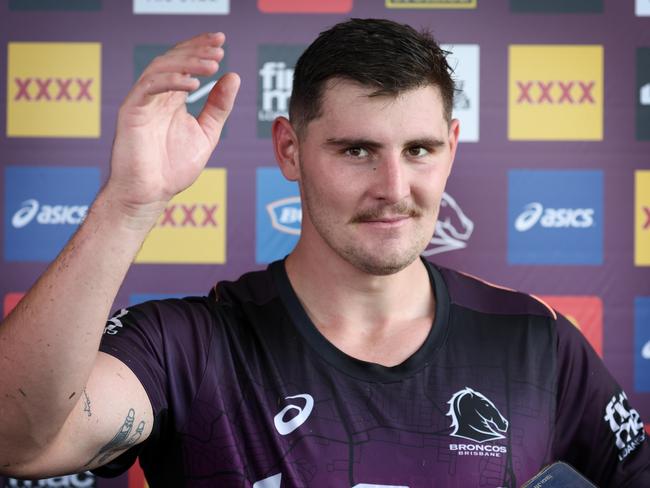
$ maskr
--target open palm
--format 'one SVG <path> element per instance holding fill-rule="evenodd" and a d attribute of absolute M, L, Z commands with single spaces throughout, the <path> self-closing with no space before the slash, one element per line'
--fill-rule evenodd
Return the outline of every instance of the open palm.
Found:
<path fill-rule="evenodd" d="M 196 118 L 187 112 L 185 102 L 187 93 L 198 88 L 200 82 L 193 76 L 204 76 L 214 74 L 224 53 L 222 48 L 225 38 L 224 34 L 203 34 L 180 44 L 156 59 L 146 68 L 120 108 L 112 157 L 109 184 L 118 195 L 121 203 L 132 208 L 152 204 L 162 204 L 192 184 L 200 174 L 217 144 L 224 124 L 232 108 L 239 85 L 239 77 L 233 73 L 223 76 L 211 91 L 200 115 Z"/>

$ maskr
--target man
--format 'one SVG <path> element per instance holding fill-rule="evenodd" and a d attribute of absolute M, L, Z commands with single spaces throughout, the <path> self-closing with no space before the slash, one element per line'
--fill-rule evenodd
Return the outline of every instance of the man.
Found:
<path fill-rule="evenodd" d="M 199 85 L 192 76 L 214 74 L 223 55 L 224 34 L 208 34 L 184 42 L 154 61 L 144 72 L 120 109 L 109 178 L 78 233 L 0 328 L 0 367 L 13 373 L 1 376 L 0 459 L 3 473 L 29 478 L 92 469 L 107 475 L 124 472 L 138 455 L 151 486 L 252 486 L 256 488 L 299 486 L 460 486 L 517 487 L 547 464 L 562 459 L 602 486 L 650 486 L 650 450 L 638 415 L 592 350 L 569 322 L 536 300 L 430 264 L 418 258 L 433 233 L 439 205 L 457 148 L 459 125 L 451 116 L 453 85 L 444 53 L 428 35 L 386 20 L 351 20 L 322 33 L 296 64 L 289 120 L 278 118 L 273 125 L 274 152 L 284 176 L 299 183 L 303 208 L 301 238 L 288 258 L 232 283 L 219 283 L 207 297 L 151 302 L 117 312 L 104 329 L 104 319 L 134 255 L 171 197 L 193 183 L 216 145 L 240 83 L 236 74 L 222 76 L 197 120 L 185 112 L 184 97 Z"/>

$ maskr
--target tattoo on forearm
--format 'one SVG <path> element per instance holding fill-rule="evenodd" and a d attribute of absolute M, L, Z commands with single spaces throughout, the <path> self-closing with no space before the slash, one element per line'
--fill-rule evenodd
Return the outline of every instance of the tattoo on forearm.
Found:
<path fill-rule="evenodd" d="M 141 437 L 145 426 L 145 422 L 141 421 L 136 428 L 135 432 L 131 433 L 135 422 L 135 413 L 134 409 L 130 409 L 120 429 L 113 439 L 106 444 L 86 465 L 87 466 L 96 461 L 98 465 L 104 464 L 111 456 L 120 452 L 126 450 L 137 443 Z"/>
<path fill-rule="evenodd" d="M 91 407 L 91 403 L 86 391 L 85 388 L 82 390 L 83 402 L 83 408 L 84 412 L 86 412 L 88 417 L 92 416 Z"/>

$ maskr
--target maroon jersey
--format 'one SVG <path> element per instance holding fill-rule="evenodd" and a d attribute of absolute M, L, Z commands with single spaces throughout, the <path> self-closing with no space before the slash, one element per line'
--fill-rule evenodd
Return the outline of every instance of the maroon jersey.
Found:
<path fill-rule="evenodd" d="M 650 487 L 650 449 L 638 414 L 581 334 L 567 320 L 528 295 L 496 287 L 462 274 L 426 263 L 436 299 L 435 321 L 425 342 L 412 356 L 397 366 L 388 367 L 351 358 L 325 339 L 309 319 L 288 281 L 283 262 L 274 262 L 267 270 L 246 274 L 235 282 L 220 282 L 207 297 L 153 301 L 119 311 L 107 325 L 100 350 L 121 359 L 138 376 L 148 394 L 155 415 L 154 430 L 148 440 L 96 472 L 114 475 L 128 468 L 138 454 L 151 488 L 162 486 L 278 488 L 283 487 L 518 487 L 551 461 L 564 460 L 600 486 Z"/>

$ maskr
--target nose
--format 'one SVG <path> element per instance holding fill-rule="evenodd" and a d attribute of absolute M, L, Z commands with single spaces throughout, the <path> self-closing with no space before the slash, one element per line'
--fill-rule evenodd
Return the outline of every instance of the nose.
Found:
<path fill-rule="evenodd" d="M 373 168 L 373 186 L 373 196 L 378 199 L 390 204 L 396 203 L 402 200 L 410 194 L 410 184 L 409 184 L 407 163 L 403 161 L 399 154 L 389 154 L 380 159 Z"/>

